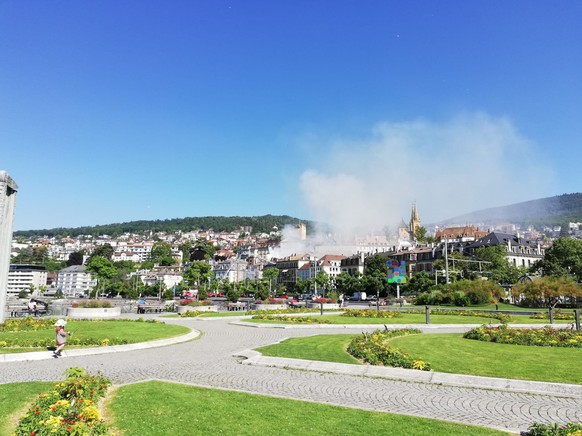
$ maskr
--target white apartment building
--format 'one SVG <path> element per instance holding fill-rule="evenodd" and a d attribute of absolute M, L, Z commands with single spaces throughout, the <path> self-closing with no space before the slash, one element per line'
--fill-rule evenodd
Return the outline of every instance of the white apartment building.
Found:
<path fill-rule="evenodd" d="M 8 287 L 7 296 L 17 296 L 22 291 L 30 292 L 31 288 L 38 293 L 40 286 L 47 286 L 47 272 L 44 266 L 34 265 L 29 265 L 11 264 L 9 268 L 8 279 Z"/>
<path fill-rule="evenodd" d="M 58 272 L 56 283 L 56 287 L 62 291 L 65 297 L 75 297 L 79 295 L 88 295 L 92 289 L 96 286 L 97 281 L 93 279 L 90 274 L 86 272 L 86 266 L 82 265 L 74 265 L 63 269 Z"/>
<path fill-rule="evenodd" d="M 247 269 L 248 265 L 247 262 L 235 259 L 230 259 L 228 260 L 215 262 L 213 266 L 214 279 L 221 280 L 226 280 L 231 283 L 235 283 L 239 282 L 243 280 L 247 277 Z"/>
<path fill-rule="evenodd" d="M 137 254 L 138 262 L 143 262 L 149 260 L 151 252 L 153 246 L 153 242 L 147 242 L 143 243 L 137 243 L 125 244 L 121 243 L 115 247 L 114 252 L 114 257 L 121 254 L 122 252 L 127 254 L 125 256 L 131 255 L 132 256 Z"/>

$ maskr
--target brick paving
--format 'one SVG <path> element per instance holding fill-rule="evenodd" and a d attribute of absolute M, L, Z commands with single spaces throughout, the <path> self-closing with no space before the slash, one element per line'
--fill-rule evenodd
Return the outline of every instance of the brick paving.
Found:
<path fill-rule="evenodd" d="M 532 422 L 582 422 L 582 397 L 473 388 L 365 377 L 346 374 L 329 373 L 239 364 L 241 359 L 234 356 L 241 351 L 276 342 L 284 338 L 322 334 L 349 333 L 344 328 L 305 329 L 252 328 L 229 324 L 233 319 L 166 319 L 166 322 L 183 324 L 203 332 L 199 339 L 166 347 L 34 361 L 0 362 L 0 383 L 42 380 L 62 380 L 64 369 L 75 366 L 87 368 L 91 372 L 100 372 L 118 384 L 130 383 L 153 379 L 288 398 L 324 403 L 375 411 L 390 412 L 484 426 L 515 432 L 526 429 Z"/>

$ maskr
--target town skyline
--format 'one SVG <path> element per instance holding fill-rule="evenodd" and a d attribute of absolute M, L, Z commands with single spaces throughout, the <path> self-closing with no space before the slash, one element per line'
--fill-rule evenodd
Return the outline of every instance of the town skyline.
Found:
<path fill-rule="evenodd" d="M 120 4 L 111 1 L 50 3 L 5 1 L 0 6 L 0 148 L 3 168 L 20 185 L 13 230 L 89 226 L 109 223 L 197 216 L 231 216 L 288 215 L 349 228 L 358 225 L 373 227 L 407 217 L 411 202 L 418 202 L 425 223 L 480 209 L 579 191 L 582 181 L 576 164 L 581 160 L 582 58 L 580 51 L 582 4 L 566 1 L 557 6 L 545 2 L 480 4 L 457 1 L 444 4 L 370 2 L 363 6 L 347 2 L 191 2 Z"/>

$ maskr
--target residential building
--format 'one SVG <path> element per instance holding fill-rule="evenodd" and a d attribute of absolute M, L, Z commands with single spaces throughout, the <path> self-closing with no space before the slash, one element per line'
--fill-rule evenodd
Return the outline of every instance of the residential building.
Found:
<path fill-rule="evenodd" d="M 66 297 L 76 297 L 82 295 L 89 295 L 91 290 L 97 285 L 97 280 L 93 279 L 90 273 L 86 272 L 86 265 L 73 265 L 59 271 L 56 282 L 56 288 L 62 291 L 63 295 Z"/>
<path fill-rule="evenodd" d="M 9 268 L 8 279 L 8 296 L 17 296 L 22 291 L 31 292 L 31 289 L 35 295 L 42 287 L 47 287 L 47 272 L 45 266 L 35 265 L 29 265 L 11 264 Z"/>
<path fill-rule="evenodd" d="M 529 268 L 538 260 L 542 259 L 545 252 L 539 242 L 534 242 L 520 238 L 513 234 L 497 232 L 492 232 L 464 248 L 466 252 L 471 255 L 475 253 L 478 248 L 492 246 L 501 245 L 505 248 L 508 262 L 517 267 L 522 267 Z"/>

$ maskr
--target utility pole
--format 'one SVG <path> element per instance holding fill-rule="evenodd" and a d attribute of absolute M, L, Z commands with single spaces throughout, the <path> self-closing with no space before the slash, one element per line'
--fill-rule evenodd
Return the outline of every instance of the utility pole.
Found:
<path fill-rule="evenodd" d="M 449 277 L 448 258 L 448 241 L 446 235 L 445 236 L 445 280 L 446 284 L 449 284 Z"/>

